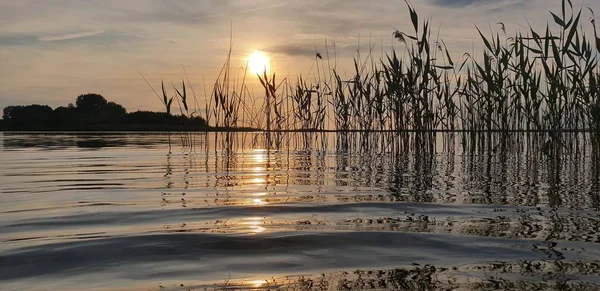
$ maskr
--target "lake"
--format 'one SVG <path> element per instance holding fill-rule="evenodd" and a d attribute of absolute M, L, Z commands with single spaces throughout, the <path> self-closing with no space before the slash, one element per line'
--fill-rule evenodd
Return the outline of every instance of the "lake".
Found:
<path fill-rule="evenodd" d="M 359 290 L 522 290 L 598 290 L 600 283 L 600 155 L 597 144 L 584 134 L 569 134 L 556 146 L 540 134 L 483 135 L 471 138 L 461 134 L 327 133 L 294 133 L 265 135 L 253 133 L 220 134 L 114 133 L 6 133 L 0 134 L 0 285 L 2 290 L 202 290 L 206 289 Z"/>

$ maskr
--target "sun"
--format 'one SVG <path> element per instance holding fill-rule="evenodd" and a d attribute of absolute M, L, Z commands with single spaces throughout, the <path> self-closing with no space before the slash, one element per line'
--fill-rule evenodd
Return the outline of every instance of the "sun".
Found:
<path fill-rule="evenodd" d="M 260 51 L 254 51 L 248 58 L 248 69 L 249 69 L 251 73 L 262 75 L 265 71 L 268 72 L 270 71 L 270 60 L 264 52 Z"/>

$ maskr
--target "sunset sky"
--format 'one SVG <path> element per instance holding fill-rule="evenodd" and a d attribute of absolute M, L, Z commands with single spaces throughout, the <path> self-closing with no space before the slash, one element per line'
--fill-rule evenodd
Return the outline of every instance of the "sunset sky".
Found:
<path fill-rule="evenodd" d="M 389 51 L 392 45 L 400 51 L 405 46 L 391 38 L 394 28 L 409 32 L 411 27 L 408 11 L 403 0 L 317 0 L 295 1 L 255 0 L 46 0 L 1 0 L 0 8 L 0 108 L 10 105 L 25 104 L 47 104 L 54 107 L 73 102 L 78 94 L 91 92 L 100 93 L 110 100 L 122 104 L 130 111 L 145 109 L 159 110 L 161 105 L 140 76 L 139 71 L 156 87 L 160 87 L 160 80 L 179 82 L 183 76 L 182 63 L 203 102 L 203 79 L 210 88 L 226 57 L 230 38 L 230 28 L 233 33 L 233 62 L 237 69 L 244 65 L 248 56 L 255 50 L 263 50 L 272 60 L 273 70 L 280 76 L 296 76 L 301 73 L 307 73 L 315 59 L 315 49 L 324 55 L 325 40 L 335 49 L 340 65 L 350 70 L 349 61 L 356 53 L 359 43 L 363 52 L 367 51 L 369 41 L 377 45 L 377 53 Z M 538 30 L 543 30 L 547 21 L 552 21 L 548 10 L 560 12 L 560 0 L 412 0 L 421 18 L 431 18 L 434 36 L 441 26 L 440 36 L 457 58 L 480 43 L 475 24 L 486 31 L 497 29 L 496 22 L 503 21 L 509 34 L 528 22 Z M 573 1 L 577 7 L 588 6 L 600 14 L 600 0 Z M 586 10 L 582 16 L 583 25 L 589 26 L 590 13 Z"/>

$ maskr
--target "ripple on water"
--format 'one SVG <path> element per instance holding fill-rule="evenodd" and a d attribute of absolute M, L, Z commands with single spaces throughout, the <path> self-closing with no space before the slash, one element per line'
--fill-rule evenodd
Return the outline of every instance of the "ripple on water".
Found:
<path fill-rule="evenodd" d="M 399 149 L 378 143 L 345 151 L 336 151 L 335 136 L 327 139 L 328 148 L 265 151 L 252 133 L 235 135 L 233 150 L 224 149 L 199 137 L 195 151 L 174 145 L 170 154 L 164 134 L 1 134 L 0 196 L 0 283 L 10 290 L 84 289 L 113 290 L 188 290 L 208 288 L 252 289 L 321 290 L 347 289 L 362 290 L 400 289 L 467 290 L 527 289 L 538 290 L 594 290 L 599 287 L 600 193 L 597 149 L 591 148 L 556 159 L 528 150 L 521 142 L 502 150 L 486 151 L 440 150 L 434 153 Z"/>

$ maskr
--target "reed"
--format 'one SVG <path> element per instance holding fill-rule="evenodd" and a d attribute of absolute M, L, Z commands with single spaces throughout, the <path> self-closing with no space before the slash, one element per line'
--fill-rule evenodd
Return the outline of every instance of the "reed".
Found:
<path fill-rule="evenodd" d="M 275 74 L 257 76 L 264 90 L 264 96 L 252 96 L 246 86 L 246 69 L 240 85 L 232 81 L 231 47 L 206 106 L 206 118 L 211 126 L 228 131 L 241 125 L 260 128 L 269 133 L 287 131 L 384 131 L 396 133 L 383 141 L 364 140 L 363 145 L 373 142 L 383 142 L 391 146 L 397 146 L 392 139 L 408 131 L 430 132 L 435 131 L 500 132 L 523 131 L 548 131 L 547 139 L 558 142 L 561 131 L 600 131 L 600 71 L 598 67 L 600 41 L 591 9 L 575 10 L 570 0 L 561 0 L 561 13 L 549 12 L 554 26 L 548 25 L 541 34 L 531 27 L 509 34 L 504 23 L 497 23 L 488 36 L 476 27 L 473 32 L 480 37 L 483 51 L 464 54 L 459 62 L 455 62 L 445 42 L 438 36 L 432 37 L 430 20 L 421 20 L 413 6 L 406 0 L 412 27 L 404 31 L 394 29 L 393 38 L 402 45 L 401 52 L 393 50 L 378 59 L 373 54 L 374 46 L 370 45 L 367 55 L 363 58 L 359 52 L 354 59 L 352 73 L 346 77 L 329 58 L 329 48 L 323 55 L 316 51 L 312 71 L 305 77 L 300 76 L 294 81 L 284 79 L 277 83 Z M 183 81 L 181 90 L 175 88 L 185 114 L 189 116 L 186 85 Z M 165 92 L 163 84 L 163 97 L 161 101 L 169 113 L 172 100 Z M 483 135 L 479 137 L 463 136 L 463 144 L 487 138 Z M 278 147 L 282 145 L 283 134 L 275 137 Z M 586 28 L 594 31 L 593 37 L 586 36 Z M 249 101 L 263 106 L 248 106 Z M 307 141 L 312 138 L 305 134 L 303 139 Z M 349 135 L 340 135 L 340 139 L 347 139 Z M 585 19 L 592 19 L 585 25 Z"/>

